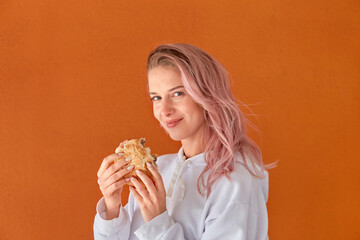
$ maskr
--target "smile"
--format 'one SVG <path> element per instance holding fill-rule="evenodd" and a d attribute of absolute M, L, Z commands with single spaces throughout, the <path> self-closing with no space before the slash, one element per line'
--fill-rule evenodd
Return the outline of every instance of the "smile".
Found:
<path fill-rule="evenodd" d="M 166 125 L 168 128 L 172 128 L 176 126 L 182 119 L 178 119 L 174 120 L 168 121 L 167 120 Z"/>

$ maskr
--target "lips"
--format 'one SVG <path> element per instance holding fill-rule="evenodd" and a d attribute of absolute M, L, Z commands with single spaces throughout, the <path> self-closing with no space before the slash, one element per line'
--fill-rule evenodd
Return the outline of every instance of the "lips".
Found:
<path fill-rule="evenodd" d="M 170 128 L 172 128 L 176 126 L 182 119 L 182 118 L 178 119 L 175 119 L 168 121 L 165 122 L 167 127 Z"/>

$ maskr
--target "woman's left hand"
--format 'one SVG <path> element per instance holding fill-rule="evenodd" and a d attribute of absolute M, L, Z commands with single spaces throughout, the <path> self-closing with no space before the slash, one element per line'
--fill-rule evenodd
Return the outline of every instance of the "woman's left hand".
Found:
<path fill-rule="evenodd" d="M 131 180 L 135 187 L 130 186 L 130 192 L 134 197 L 140 207 L 141 212 L 145 222 L 147 222 L 166 211 L 166 193 L 162 178 L 157 169 L 150 164 L 148 164 L 148 168 L 154 177 L 155 183 L 143 172 L 138 170 L 137 173 L 138 177 L 142 180 L 143 184 L 138 180 L 132 176 Z"/>

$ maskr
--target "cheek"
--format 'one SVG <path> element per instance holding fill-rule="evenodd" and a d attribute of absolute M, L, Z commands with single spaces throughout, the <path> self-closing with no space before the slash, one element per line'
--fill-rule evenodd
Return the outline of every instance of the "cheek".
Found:
<path fill-rule="evenodd" d="M 159 120 L 159 112 L 156 106 L 154 104 L 153 107 L 153 114 L 156 119 Z"/>
<path fill-rule="evenodd" d="M 200 106 L 196 105 L 194 105 L 192 111 L 193 114 L 191 115 L 193 115 L 196 122 L 200 123 L 204 122 L 204 117 L 203 110 Z"/>

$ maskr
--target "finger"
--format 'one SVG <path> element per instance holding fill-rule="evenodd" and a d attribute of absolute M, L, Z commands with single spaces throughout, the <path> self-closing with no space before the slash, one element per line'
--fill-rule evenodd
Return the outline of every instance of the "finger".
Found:
<path fill-rule="evenodd" d="M 124 168 L 114 173 L 105 180 L 103 184 L 100 185 L 104 188 L 106 188 L 115 182 L 119 181 L 121 179 L 127 174 L 132 171 L 134 167 L 133 165 L 130 165 L 126 168 Z"/>
<path fill-rule="evenodd" d="M 128 183 L 130 179 L 125 179 L 115 182 L 106 188 L 102 189 L 101 190 L 104 196 L 110 196 L 117 190 L 121 188 L 126 184 Z"/>
<path fill-rule="evenodd" d="M 164 194 L 166 192 L 165 189 L 163 181 L 161 176 L 157 169 L 151 164 L 147 162 L 147 167 L 153 176 L 154 178 L 155 185 L 158 190 L 159 191 Z"/>
<path fill-rule="evenodd" d="M 149 198 L 149 194 L 144 184 L 140 183 L 141 182 L 134 177 L 131 177 L 130 181 L 132 182 L 138 194 L 140 194 L 141 197 L 144 198 L 148 199 Z"/>
<path fill-rule="evenodd" d="M 114 161 L 115 159 L 119 158 L 119 155 L 121 158 L 122 154 L 121 156 L 118 154 L 112 154 L 104 158 L 98 171 L 97 175 L 99 178 Z"/>
<path fill-rule="evenodd" d="M 114 164 L 109 167 L 108 168 L 99 178 L 102 180 L 100 181 L 105 181 L 112 175 L 120 169 L 126 166 L 131 160 L 131 158 L 128 158 L 124 159 L 120 159 Z"/>
<path fill-rule="evenodd" d="M 132 185 L 131 187 L 130 185 L 129 190 L 131 194 L 135 199 L 139 206 L 141 206 L 143 202 L 143 198 L 142 197 Z"/>
<path fill-rule="evenodd" d="M 152 180 L 143 172 L 139 170 L 136 170 L 136 173 L 137 175 L 141 180 L 144 184 L 150 195 L 156 195 L 157 191 L 157 190 Z"/>

